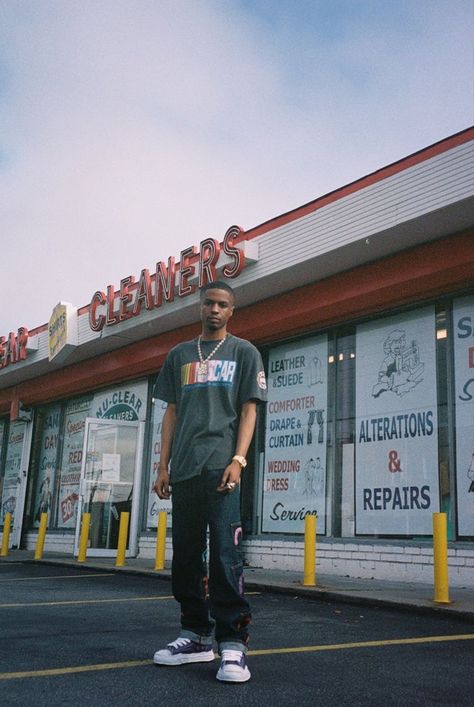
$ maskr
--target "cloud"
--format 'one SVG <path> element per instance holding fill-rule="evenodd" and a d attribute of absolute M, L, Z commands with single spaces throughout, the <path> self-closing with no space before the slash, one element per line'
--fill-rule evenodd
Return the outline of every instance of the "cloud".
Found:
<path fill-rule="evenodd" d="M 86 305 L 94 291 L 155 263 L 209 236 L 220 237 L 234 221 L 249 228 L 461 129 L 472 123 L 472 8 L 470 2 L 307 2 L 167 1 L 129 0 L 71 3 L 64 0 L 37 0 L 0 5 L 0 158 L 2 285 L 5 303 L 0 313 L 0 334 L 23 324 L 32 327 L 45 322 L 59 299 Z"/>

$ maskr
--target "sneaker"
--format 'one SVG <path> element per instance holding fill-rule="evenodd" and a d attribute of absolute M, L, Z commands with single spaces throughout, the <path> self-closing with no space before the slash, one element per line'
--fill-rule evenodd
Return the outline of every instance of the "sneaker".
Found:
<path fill-rule="evenodd" d="M 246 663 L 246 656 L 242 651 L 226 649 L 222 651 L 221 664 L 216 676 L 218 680 L 226 682 L 233 682 L 237 683 L 249 681 L 251 675 Z"/>
<path fill-rule="evenodd" d="M 213 661 L 215 657 L 212 646 L 195 642 L 188 638 L 179 637 L 165 648 L 158 651 L 154 654 L 154 663 L 161 665 L 179 665 L 188 663 Z"/>

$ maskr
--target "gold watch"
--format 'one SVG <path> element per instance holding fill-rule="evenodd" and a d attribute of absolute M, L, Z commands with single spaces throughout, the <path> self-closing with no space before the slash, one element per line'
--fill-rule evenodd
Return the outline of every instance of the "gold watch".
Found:
<path fill-rule="evenodd" d="M 234 460 L 238 462 L 242 469 L 246 467 L 247 466 L 247 462 L 246 458 L 240 455 L 235 455 L 232 457 L 232 461 L 234 461 Z"/>

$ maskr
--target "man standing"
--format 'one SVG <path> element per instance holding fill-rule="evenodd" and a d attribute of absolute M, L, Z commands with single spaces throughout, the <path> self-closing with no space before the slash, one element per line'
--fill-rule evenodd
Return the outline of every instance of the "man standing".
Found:
<path fill-rule="evenodd" d="M 246 465 L 246 455 L 254 433 L 258 402 L 266 401 L 266 382 L 260 354 L 251 343 L 227 333 L 227 324 L 234 311 L 234 292 L 226 282 L 215 281 L 201 289 L 201 311 L 202 333 L 197 339 L 177 345 L 169 353 L 158 378 L 154 396 L 168 403 L 162 426 L 160 466 L 154 489 L 161 499 L 170 498 L 172 484 L 173 519 L 172 587 L 174 596 L 181 606 L 181 631 L 178 638 L 153 656 L 159 666 L 213 661 L 212 634 L 214 624 L 221 662 L 216 679 L 227 682 L 245 682 L 251 677 L 246 661 L 250 607 L 244 596 L 239 487 L 241 474 Z M 210 554 L 208 580 L 206 553 L 208 528 Z"/>

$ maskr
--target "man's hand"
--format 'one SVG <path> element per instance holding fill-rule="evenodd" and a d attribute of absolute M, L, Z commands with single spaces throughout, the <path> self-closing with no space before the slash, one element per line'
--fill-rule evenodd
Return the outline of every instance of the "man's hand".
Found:
<path fill-rule="evenodd" d="M 171 492 L 169 471 L 165 468 L 160 468 L 157 478 L 154 484 L 154 489 L 156 493 L 160 499 L 167 500 L 170 498 Z"/>
<path fill-rule="evenodd" d="M 240 483 L 241 468 L 240 464 L 236 461 L 232 461 L 225 469 L 222 477 L 218 487 L 217 486 L 217 491 L 221 493 L 228 493 L 234 491 Z"/>

